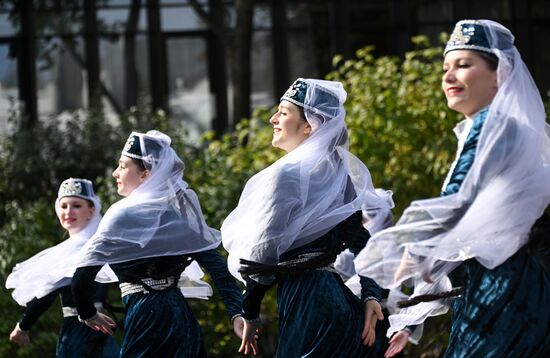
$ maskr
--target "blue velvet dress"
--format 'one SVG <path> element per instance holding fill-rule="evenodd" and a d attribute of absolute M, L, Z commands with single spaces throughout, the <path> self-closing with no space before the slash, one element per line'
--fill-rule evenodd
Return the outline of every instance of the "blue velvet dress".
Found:
<path fill-rule="evenodd" d="M 164 291 L 148 293 L 149 294 L 136 293 L 125 296 L 123 300 L 126 310 L 124 322 L 125 334 L 122 342 L 121 351 L 121 357 L 206 357 L 201 329 L 181 291 L 175 287 Z"/>
<path fill-rule="evenodd" d="M 111 358 L 119 357 L 119 348 L 113 337 L 103 334 L 92 329 L 80 322 L 76 316 L 68 316 L 63 319 L 58 338 L 56 349 L 56 357 L 61 358 L 83 357 L 92 358 L 100 357 Z M 65 286 L 40 299 L 35 299 L 28 303 L 24 313 L 19 323 L 20 328 L 25 331 L 30 330 L 32 326 L 40 316 L 43 313 L 51 306 L 58 296 L 60 297 L 62 306 L 74 308 L 74 303 L 71 291 L 70 286 Z M 105 285 L 95 283 L 92 287 L 92 302 L 102 302 L 105 297 L 106 289 Z"/>
<path fill-rule="evenodd" d="M 484 267 L 475 259 L 468 260 L 451 273 L 452 286 L 463 286 L 463 296 L 454 300 L 452 306 L 452 324 L 448 347 L 444 357 L 550 357 L 550 274 L 544 263 L 550 256 L 550 249 L 547 244 L 534 250 L 527 244 L 501 265 L 491 270 Z M 482 111 L 474 117 L 473 124 L 451 178 L 442 195 L 447 195 L 457 192 L 474 160 L 479 135 L 488 111 Z"/>
<path fill-rule="evenodd" d="M 279 329 L 279 337 L 276 356 L 280 358 L 305 357 L 370 357 L 371 349 L 362 344 L 361 335 L 364 324 L 364 304 L 344 283 L 339 274 L 330 269 L 320 268 L 277 277 L 277 294 Z M 287 252 L 280 256 L 280 262 L 292 260 L 304 254 L 331 251 L 335 244 L 341 243 L 342 230 L 336 227 L 320 238 L 309 244 Z M 256 318 L 260 299 L 263 294 L 256 294 L 261 288 L 248 282 L 243 305 L 245 318 Z M 382 289 L 372 280 L 362 276 L 362 299 L 371 296 L 380 299 Z M 365 229 L 366 236 L 356 239 L 351 245 L 350 250 L 357 254 L 366 243 L 369 234 Z"/>
<path fill-rule="evenodd" d="M 185 298 L 177 286 L 163 290 L 145 293 L 139 292 L 128 294 L 122 298 L 125 306 L 124 331 L 120 357 L 205 357 L 206 353 L 204 348 L 202 331 Z M 131 282 L 148 277 L 158 279 L 173 276 L 179 277 L 185 266 L 185 256 L 165 256 L 161 257 L 141 259 L 110 265 L 120 282 Z M 215 285 L 223 299 L 230 318 L 241 313 L 242 295 L 234 279 L 228 271 L 225 260 L 215 249 L 190 255 L 210 273 Z M 77 303 L 77 308 L 81 317 L 86 318 L 92 317 L 96 310 L 91 307 L 86 290 L 87 284 L 95 277 L 101 266 L 78 268 L 73 279 L 73 289 Z"/>

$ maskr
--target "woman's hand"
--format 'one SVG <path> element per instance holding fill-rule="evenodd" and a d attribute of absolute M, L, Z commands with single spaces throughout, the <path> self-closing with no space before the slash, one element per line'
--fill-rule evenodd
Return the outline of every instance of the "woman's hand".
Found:
<path fill-rule="evenodd" d="M 402 330 L 395 333 L 389 342 L 389 346 L 384 356 L 386 358 L 390 358 L 401 352 L 407 344 L 410 334 L 407 330 Z"/>
<path fill-rule="evenodd" d="M 99 331 L 112 336 L 114 335 L 112 328 L 116 327 L 116 324 L 112 318 L 107 315 L 97 311 L 96 315 L 88 319 L 83 320 L 84 323 L 95 331 Z"/>
<path fill-rule="evenodd" d="M 27 332 L 20 329 L 19 324 L 16 324 L 15 328 L 13 330 L 10 334 L 9 339 L 20 346 L 28 346 L 30 343 L 30 338 Z"/>
<path fill-rule="evenodd" d="M 258 335 L 261 331 L 261 321 L 260 317 L 255 319 L 249 320 L 243 319 L 244 323 L 244 327 L 243 331 L 242 342 L 238 352 L 248 355 L 250 353 L 257 355 L 259 351 L 257 345 Z"/>
<path fill-rule="evenodd" d="M 242 316 L 238 316 L 234 318 L 232 322 L 234 332 L 237 337 L 241 339 L 243 338 L 245 323 L 245 321 L 243 317 Z"/>
<path fill-rule="evenodd" d="M 375 332 L 376 324 L 378 320 L 383 320 L 384 318 L 382 313 L 382 309 L 379 302 L 375 300 L 368 300 L 366 303 L 364 328 L 361 336 L 364 345 L 368 345 L 370 347 L 374 344 L 376 335 L 375 336 Z"/>

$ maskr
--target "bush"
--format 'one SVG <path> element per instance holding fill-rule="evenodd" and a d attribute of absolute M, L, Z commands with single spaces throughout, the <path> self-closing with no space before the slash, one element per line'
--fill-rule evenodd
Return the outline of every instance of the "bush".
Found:
<path fill-rule="evenodd" d="M 4 203 L 4 208 L 9 214 L 0 230 L 0 278 L 4 288 L 7 275 L 15 264 L 28 258 L 37 252 L 56 244 L 62 240 L 63 233 L 55 216 L 52 203 L 42 199 L 34 202 L 25 204 L 14 201 Z M 19 349 L 7 339 L 24 310 L 10 297 L 8 291 L 4 289 L 0 291 L 0 311 L 3 317 L 0 323 L 0 333 L 3 338 L 0 342 L 0 357 L 34 357 L 41 353 L 47 356 L 55 356 L 55 345 L 61 317 L 60 310 L 49 310 L 36 324 L 31 333 L 32 347 Z"/>

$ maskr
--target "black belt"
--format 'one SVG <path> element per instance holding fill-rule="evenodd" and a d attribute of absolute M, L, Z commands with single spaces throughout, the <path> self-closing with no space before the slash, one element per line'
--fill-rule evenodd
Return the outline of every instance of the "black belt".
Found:
<path fill-rule="evenodd" d="M 283 276 L 300 273 L 306 271 L 321 269 L 328 269 L 335 260 L 336 256 L 325 252 L 313 252 L 299 255 L 297 258 L 281 262 L 275 265 L 264 264 L 244 259 L 240 259 L 240 265 L 239 272 L 245 275 L 263 275 L 268 276 L 272 275 L 277 276 Z"/>

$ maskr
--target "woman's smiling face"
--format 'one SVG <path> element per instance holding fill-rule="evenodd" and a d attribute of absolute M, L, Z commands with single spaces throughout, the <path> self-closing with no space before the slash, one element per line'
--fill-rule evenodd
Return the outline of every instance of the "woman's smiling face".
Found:
<path fill-rule="evenodd" d="M 70 196 L 60 198 L 59 205 L 58 218 L 63 228 L 67 230 L 71 236 L 82 230 L 93 216 L 96 208 L 87 200 L 78 197 Z"/>
<path fill-rule="evenodd" d="M 308 138 L 311 133 L 311 127 L 304 117 L 299 107 L 289 101 L 283 100 L 280 104 L 276 113 L 271 117 L 270 122 L 273 126 L 273 133 L 272 146 L 285 150 L 287 153 L 290 152 L 300 145 L 304 140 Z"/>
<path fill-rule="evenodd" d="M 443 66 L 442 87 L 447 99 L 447 103 L 450 108 L 467 116 L 471 116 L 490 104 L 497 92 L 497 78 L 496 71 L 490 69 L 488 64 L 476 51 L 466 50 L 457 50 L 446 53 Z"/>

